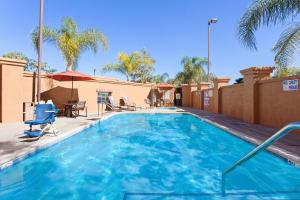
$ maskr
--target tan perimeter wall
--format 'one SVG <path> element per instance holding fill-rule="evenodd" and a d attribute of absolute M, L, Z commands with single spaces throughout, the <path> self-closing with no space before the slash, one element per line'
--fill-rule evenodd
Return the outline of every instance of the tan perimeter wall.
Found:
<path fill-rule="evenodd" d="M 274 79 L 262 81 L 258 81 L 258 96 L 259 100 L 258 109 L 259 110 L 258 115 L 258 123 L 264 124 L 275 127 L 282 127 L 288 123 L 293 122 L 300 121 L 300 90 L 294 91 L 283 91 L 282 86 L 282 82 L 286 79 Z M 298 79 L 300 84 L 300 76 L 293 77 L 289 77 L 288 79 Z"/>
<path fill-rule="evenodd" d="M 300 76 L 294 76 L 283 78 L 277 78 L 261 79 L 257 80 L 256 73 L 251 80 L 251 73 L 244 83 L 219 87 L 216 83 L 213 89 L 207 89 L 201 90 L 201 100 L 199 101 L 199 96 L 196 95 L 196 91 L 191 93 L 192 103 L 191 107 L 197 108 L 197 109 L 201 108 L 206 111 L 229 116 L 251 123 L 255 123 L 265 125 L 276 128 L 281 128 L 291 122 L 300 122 L 300 89 L 293 91 L 283 91 L 283 80 L 291 80 L 298 79 L 300 84 Z M 204 95 L 210 91 L 210 95 Z M 257 68 L 252 69 L 257 71 Z M 190 97 L 188 95 L 184 98 Z M 187 98 L 185 102 L 188 102 Z M 198 102 L 201 102 L 199 106 Z"/>
<path fill-rule="evenodd" d="M 243 119 L 243 84 L 238 84 L 234 85 L 226 86 L 220 88 L 221 96 L 221 113 L 225 115 L 231 116 L 236 118 Z"/>
<path fill-rule="evenodd" d="M 120 99 L 125 96 L 128 97 L 129 101 L 135 103 L 139 106 L 145 106 L 144 98 L 150 97 L 151 84 L 142 84 L 122 81 L 110 79 L 99 78 L 93 81 L 74 81 L 73 100 L 86 101 L 86 105 L 88 109 L 88 113 L 94 113 L 98 112 L 97 95 L 97 91 L 107 91 L 112 92 L 112 95 L 116 104 L 118 104 Z M 61 82 L 46 78 L 43 78 L 43 92 L 40 97 L 45 101 L 50 99 L 59 107 L 68 102 L 71 98 L 71 85 L 72 85 L 71 81 Z M 32 81 L 32 76 L 24 76 L 25 89 L 31 91 L 28 87 Z M 29 98 L 25 95 L 24 95 L 24 100 Z"/>
<path fill-rule="evenodd" d="M 36 92 L 35 83 L 36 79 L 33 73 L 28 72 L 24 72 L 24 66 L 26 62 L 14 59 L 0 58 L 0 122 L 17 122 L 23 120 L 23 102 L 34 102 L 36 97 L 35 96 Z M 106 91 L 111 92 L 115 100 L 115 103 L 119 103 L 119 99 L 126 95 L 130 102 L 134 102 L 139 106 L 146 106 L 143 99 L 150 98 L 151 84 L 144 84 L 122 81 L 115 79 L 105 78 L 99 77 L 92 81 L 74 81 L 74 92 L 73 100 L 85 101 L 88 109 L 88 113 L 98 113 L 97 95 L 97 91 Z M 68 102 L 71 97 L 71 81 L 63 82 L 59 82 L 48 78 L 44 75 L 42 75 L 41 99 L 46 100 L 51 99 L 58 107 Z"/>

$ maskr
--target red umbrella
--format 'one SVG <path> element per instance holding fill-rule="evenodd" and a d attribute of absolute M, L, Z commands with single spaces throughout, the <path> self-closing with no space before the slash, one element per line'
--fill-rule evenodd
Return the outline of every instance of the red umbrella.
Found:
<path fill-rule="evenodd" d="M 72 85 L 71 100 L 72 102 L 73 94 L 73 81 L 80 81 L 95 80 L 95 79 L 88 75 L 75 71 L 67 71 L 63 72 L 54 74 L 48 75 L 48 77 L 58 81 L 72 81 Z"/>

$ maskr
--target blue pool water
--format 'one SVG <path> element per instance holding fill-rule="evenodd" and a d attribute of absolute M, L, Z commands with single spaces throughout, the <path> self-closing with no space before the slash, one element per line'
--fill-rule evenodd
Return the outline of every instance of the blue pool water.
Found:
<path fill-rule="evenodd" d="M 140 199 L 147 200 L 168 199 L 166 200 L 196 199 L 300 199 L 300 170 L 277 157 L 265 152 L 263 152 L 227 176 L 227 197 L 221 197 L 221 172 L 254 147 L 247 143 L 235 137 L 188 114 L 120 114 L 104 121 L 82 132 L 51 147 L 31 156 L 0 172 L 0 199 L 66 199 L 135 200 Z"/>
<path fill-rule="evenodd" d="M 176 110 L 178 108 L 174 107 L 160 107 L 157 109 L 162 110 Z"/>

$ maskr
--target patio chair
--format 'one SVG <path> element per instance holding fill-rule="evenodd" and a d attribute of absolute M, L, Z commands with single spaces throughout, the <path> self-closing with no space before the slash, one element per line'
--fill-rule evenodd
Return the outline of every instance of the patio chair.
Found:
<path fill-rule="evenodd" d="M 132 110 L 134 111 L 139 108 L 141 109 L 141 107 L 135 106 L 137 105 L 133 102 L 131 102 L 127 99 L 129 98 L 125 96 L 126 97 L 122 97 L 121 102 L 122 106 L 124 106 L 126 110 Z"/>
<path fill-rule="evenodd" d="M 105 106 L 106 104 L 106 110 L 111 111 L 121 111 L 121 106 L 117 105 L 115 105 L 113 96 L 108 96 L 106 100 Z"/>
<path fill-rule="evenodd" d="M 86 101 L 79 101 L 72 107 L 72 112 L 74 113 L 73 115 L 76 119 L 76 117 L 81 115 L 79 115 L 80 113 L 80 111 L 84 111 L 85 109 L 85 115 L 83 116 L 87 117 L 87 112 Z"/>
<path fill-rule="evenodd" d="M 57 111 L 54 105 L 55 104 L 46 103 L 48 104 L 40 104 L 42 103 L 35 105 L 35 112 L 34 110 L 35 118 L 34 120 L 26 121 L 24 123 L 29 125 L 31 129 L 24 131 L 24 134 L 28 135 L 30 137 L 41 137 L 44 133 L 45 132 L 52 132 L 55 136 L 57 132 L 57 131 L 53 124 L 55 121 L 55 116 Z M 34 130 L 32 129 L 34 125 L 40 125 L 41 127 L 41 129 Z"/>

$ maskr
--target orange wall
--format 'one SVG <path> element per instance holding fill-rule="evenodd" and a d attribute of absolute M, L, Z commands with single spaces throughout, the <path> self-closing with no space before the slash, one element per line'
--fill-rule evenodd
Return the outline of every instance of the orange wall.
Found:
<path fill-rule="evenodd" d="M 23 102 L 31 102 L 35 101 L 36 88 L 34 88 L 35 80 L 33 73 L 28 72 L 24 72 L 25 61 L 3 58 L 0 57 L 0 122 L 15 122 L 22 121 L 23 117 Z M 144 99 L 149 98 L 152 84 L 144 84 L 121 81 L 115 79 L 98 77 L 96 80 L 86 82 L 78 81 L 74 82 L 74 91 L 76 100 L 87 101 L 88 113 L 95 113 L 98 111 L 97 96 L 97 91 L 101 90 L 110 91 L 114 97 L 116 102 L 114 103 L 119 103 L 119 99 L 124 96 L 128 97 L 129 101 L 136 103 L 139 106 L 145 106 Z M 70 100 L 71 88 L 71 82 L 59 82 L 48 78 L 42 75 L 41 98 L 44 100 L 52 99 L 54 103 L 60 105 L 66 103 Z"/>
<path fill-rule="evenodd" d="M 73 83 L 74 87 L 73 94 L 73 100 L 86 101 L 86 105 L 89 113 L 94 113 L 98 111 L 97 96 L 97 91 L 107 91 L 111 92 L 116 104 L 118 104 L 120 99 L 125 96 L 127 96 L 130 102 L 134 102 L 139 106 L 146 106 L 144 101 L 150 94 L 151 88 L 151 84 L 145 84 L 135 83 L 115 80 L 100 78 L 93 81 L 76 81 Z M 42 94 L 42 99 L 46 100 L 51 99 L 56 105 L 61 106 L 66 103 L 71 99 L 71 81 L 61 82 L 45 78 L 44 82 L 44 91 Z"/>
<path fill-rule="evenodd" d="M 196 108 L 201 109 L 201 91 L 193 91 L 192 94 L 192 107 Z"/>
<path fill-rule="evenodd" d="M 192 92 L 197 91 L 197 84 L 183 84 L 182 87 L 182 106 L 185 107 L 192 107 L 193 105 L 193 97 Z"/>
<path fill-rule="evenodd" d="M 296 76 L 284 78 L 263 80 L 256 80 L 257 76 L 249 77 L 244 82 L 246 83 L 227 86 L 222 86 L 218 89 L 215 83 L 215 88 L 211 89 L 202 90 L 202 102 L 205 98 L 204 91 L 213 91 L 213 96 L 209 97 L 209 105 L 202 107 L 206 111 L 223 114 L 232 117 L 240 119 L 247 122 L 252 121 L 255 123 L 261 124 L 277 128 L 280 128 L 291 122 L 300 121 L 300 90 L 294 91 L 283 91 L 283 80 L 290 79 L 298 79 L 300 84 L 300 76 Z M 193 92 L 193 101 L 198 98 Z M 193 107 L 199 108 L 199 105 L 193 103 Z M 216 112 L 216 108 L 220 109 Z M 218 98 L 216 94 L 218 94 Z"/>
<path fill-rule="evenodd" d="M 236 118 L 243 119 L 243 84 L 238 84 L 234 85 L 226 86 L 220 88 L 221 92 L 221 113 L 225 115 L 231 116 Z"/>
<path fill-rule="evenodd" d="M 10 122 L 13 121 L 22 121 L 23 117 L 23 110 L 22 97 L 24 92 L 22 88 L 23 84 L 23 78 L 22 76 L 23 72 L 23 68 L 26 63 L 27 62 L 13 59 L 5 59 L 0 57 L 0 65 L 1 75 L 0 80 L 1 84 L 1 92 L 0 96 L 1 100 L 1 112 L 0 114 L 1 118 L 1 122 L 4 121 Z"/>
<path fill-rule="evenodd" d="M 258 81 L 258 97 L 259 101 L 258 110 L 259 110 L 258 115 L 258 119 L 259 123 L 267 125 L 274 127 L 282 127 L 290 122 L 300 121 L 300 90 L 296 91 L 283 91 L 282 84 L 283 80 L 287 79 L 282 78 L 280 79 L 274 79 L 262 81 Z M 290 77 L 288 79 L 298 79 L 300 84 L 300 76 L 296 76 Z"/>
<path fill-rule="evenodd" d="M 215 98 L 214 94 L 213 89 L 204 89 L 206 90 L 202 90 L 203 106 L 203 108 L 205 111 L 214 112 L 214 106 L 215 108 L 214 104 L 215 100 L 213 99 Z M 208 98 L 209 98 L 208 103 L 208 105 L 204 105 L 205 100 L 203 99 Z M 207 93 L 212 95 L 210 96 L 205 96 L 205 92 L 209 92 Z"/>

